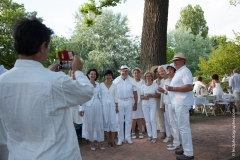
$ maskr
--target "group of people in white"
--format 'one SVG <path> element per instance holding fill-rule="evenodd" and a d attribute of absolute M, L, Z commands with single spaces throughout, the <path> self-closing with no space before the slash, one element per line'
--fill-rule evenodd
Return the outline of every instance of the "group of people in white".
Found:
<path fill-rule="evenodd" d="M 173 143 L 166 145 L 166 149 L 170 151 L 176 150 L 176 154 L 180 155 L 176 159 L 194 159 L 191 133 L 189 121 L 189 110 L 193 104 L 193 96 L 192 91 L 193 87 L 192 82 L 192 75 L 190 71 L 185 65 L 187 59 L 183 53 L 176 53 L 172 59 L 173 63 L 159 66 L 156 70 L 157 79 L 154 80 L 155 74 L 150 71 L 146 71 L 142 77 L 142 72 L 140 68 L 135 68 L 130 71 L 127 65 L 121 66 L 119 70 L 120 76 L 119 76 L 113 80 L 113 72 L 110 70 L 106 70 L 103 75 L 105 81 L 99 84 L 97 81 L 99 75 L 96 69 L 89 69 L 86 75 L 90 81 L 94 89 L 94 94 L 91 100 L 81 105 L 80 114 L 83 120 L 82 133 L 82 137 L 90 141 L 90 149 L 94 151 L 98 148 L 102 150 L 106 149 L 102 142 L 104 141 L 104 132 L 107 140 L 107 147 L 114 147 L 121 146 L 124 140 L 129 144 L 133 144 L 132 139 L 143 139 L 143 119 L 145 122 L 148 136 L 146 140 L 156 144 L 157 140 L 157 131 L 159 128 L 164 143 L 171 141 L 171 137 L 173 137 Z M 118 143 L 114 141 L 116 133 L 117 132 Z M 183 150 L 178 150 L 180 147 L 180 136 Z M 136 123 L 138 127 L 138 135 L 136 131 Z M 133 79 L 129 74 L 131 71 Z"/>
<path fill-rule="evenodd" d="M 176 53 L 172 60 L 173 64 L 166 64 L 158 67 L 158 78 L 154 81 L 154 76 L 152 72 L 146 71 L 143 76 L 145 80 L 141 79 L 141 70 L 137 68 L 132 69 L 133 79 L 129 75 L 130 69 L 125 65 L 121 66 L 120 71 L 120 76 L 113 80 L 113 74 L 111 70 L 106 70 L 104 74 L 104 82 L 100 84 L 96 81 L 99 75 L 96 69 L 90 69 L 87 73 L 86 77 L 82 72 L 83 64 L 78 56 L 73 56 L 71 77 L 59 71 L 59 64 L 54 64 L 46 68 L 42 65 L 46 60 L 48 56 L 50 48 L 50 42 L 53 31 L 36 18 L 21 18 L 15 23 L 12 34 L 14 42 L 13 45 L 18 57 L 13 68 L 7 71 L 0 65 L 0 117 L 1 121 L 0 126 L 0 155 L 1 159 L 17 160 L 28 159 L 52 159 L 65 160 L 82 159 L 79 149 L 75 128 L 72 124 L 71 112 L 71 108 L 75 108 L 80 105 L 82 106 L 80 114 L 83 118 L 82 136 L 91 142 L 90 149 L 95 151 L 97 147 L 104 151 L 105 147 L 101 142 L 104 141 L 104 132 L 107 139 L 107 147 L 112 147 L 121 146 L 124 140 L 129 144 L 133 144 L 132 139 L 139 137 L 140 139 L 144 138 L 142 131 L 143 118 L 145 119 L 148 137 L 145 138 L 152 143 L 157 143 L 157 129 L 159 129 L 164 142 L 169 142 L 173 136 L 173 143 L 166 146 L 167 150 L 174 151 L 177 155 L 176 160 L 185 160 L 194 158 L 192 139 L 189 120 L 189 110 L 193 104 L 193 95 L 192 74 L 185 64 L 187 60 L 183 53 Z M 234 78 L 232 88 L 233 92 L 238 91 L 236 82 Z M 136 132 L 136 122 L 139 129 L 138 136 Z M 117 133 L 118 140 L 117 145 L 114 140 Z M 182 144 L 182 149 L 177 151 Z"/>

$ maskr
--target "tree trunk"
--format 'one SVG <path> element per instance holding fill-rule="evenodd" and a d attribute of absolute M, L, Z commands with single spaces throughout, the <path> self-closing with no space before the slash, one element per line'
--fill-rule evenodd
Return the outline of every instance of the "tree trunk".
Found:
<path fill-rule="evenodd" d="M 140 66 L 143 72 L 147 71 L 145 70 L 150 70 L 152 66 L 166 64 L 166 58 L 167 36 L 167 28 L 168 14 L 168 10 L 169 0 L 145 0 L 143 23 L 142 33 L 141 44 L 140 65 Z"/>

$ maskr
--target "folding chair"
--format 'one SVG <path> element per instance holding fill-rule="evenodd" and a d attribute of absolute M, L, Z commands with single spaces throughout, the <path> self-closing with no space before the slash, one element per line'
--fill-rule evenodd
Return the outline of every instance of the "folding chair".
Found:
<path fill-rule="evenodd" d="M 203 115 L 205 111 L 206 116 L 208 116 L 208 113 L 212 113 L 212 115 L 216 116 L 215 112 L 216 104 L 216 98 L 218 97 L 214 96 L 211 96 L 207 95 L 206 97 L 206 101 L 204 105 L 204 108 L 202 113 Z M 212 112 L 207 112 L 209 111 L 212 106 Z"/>
<path fill-rule="evenodd" d="M 218 102 L 218 104 L 225 105 L 225 112 L 229 112 L 230 114 L 230 107 L 232 102 L 233 104 L 234 100 L 234 99 L 232 95 L 230 94 L 224 94 L 222 97 L 222 101 L 220 102 Z"/>

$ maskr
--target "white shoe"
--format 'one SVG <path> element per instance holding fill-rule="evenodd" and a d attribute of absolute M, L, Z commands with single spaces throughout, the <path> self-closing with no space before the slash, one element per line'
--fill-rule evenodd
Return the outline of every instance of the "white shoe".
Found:
<path fill-rule="evenodd" d="M 180 146 L 171 146 L 173 147 L 169 147 L 166 149 L 172 151 L 180 148 Z"/>
<path fill-rule="evenodd" d="M 147 140 L 147 141 L 151 141 L 152 139 L 152 137 L 148 137 Z"/>
<path fill-rule="evenodd" d="M 130 140 L 132 139 L 127 139 L 129 140 L 126 140 L 128 144 L 132 144 L 134 143 Z"/>
<path fill-rule="evenodd" d="M 151 141 L 152 143 L 156 143 L 157 139 L 155 138 L 154 137 Z"/>
<path fill-rule="evenodd" d="M 173 147 L 173 144 L 168 144 L 167 147 Z"/>
<path fill-rule="evenodd" d="M 143 139 L 143 134 L 141 133 L 139 133 L 139 138 L 142 139 Z"/>
<path fill-rule="evenodd" d="M 117 145 L 120 146 L 122 145 L 122 141 L 120 140 L 119 139 Z"/>
<path fill-rule="evenodd" d="M 172 138 L 167 136 L 163 141 L 165 143 L 169 142 L 171 139 Z"/>
<path fill-rule="evenodd" d="M 135 133 L 132 133 L 132 139 L 136 139 L 136 137 Z"/>

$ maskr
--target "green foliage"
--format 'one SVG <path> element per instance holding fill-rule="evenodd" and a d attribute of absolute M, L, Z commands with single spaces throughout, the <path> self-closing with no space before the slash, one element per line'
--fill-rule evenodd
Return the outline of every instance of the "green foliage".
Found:
<path fill-rule="evenodd" d="M 168 40 L 168 44 L 169 44 L 171 49 L 174 50 L 175 54 L 177 52 L 181 52 L 188 58 L 188 62 L 186 63 L 187 67 L 192 71 L 193 74 L 197 69 L 198 71 L 198 65 L 199 61 L 198 57 L 202 57 L 207 58 L 207 57 L 211 52 L 211 41 L 209 37 L 204 38 L 200 36 L 196 36 L 192 34 L 191 34 L 186 31 L 182 29 L 177 29 L 179 30 L 174 30 L 169 32 L 167 36 Z"/>
<path fill-rule="evenodd" d="M 167 64 L 171 64 L 172 63 L 171 59 L 172 60 L 175 53 L 174 51 L 170 46 L 170 44 L 167 44 Z"/>
<path fill-rule="evenodd" d="M 198 74 L 205 75 L 211 75 L 215 73 L 219 75 L 221 78 L 224 74 L 228 73 L 235 68 L 236 68 L 240 69 L 239 65 L 240 63 L 240 46 L 233 43 L 229 43 L 224 46 L 220 44 L 219 49 L 216 50 L 214 49 L 207 59 L 202 57 L 199 58 L 200 62 L 199 65 L 200 71 L 199 69 Z"/>
<path fill-rule="evenodd" d="M 13 25 L 15 21 L 22 17 L 26 17 L 30 18 L 31 17 L 35 17 L 37 14 L 37 12 L 26 12 L 24 6 L 24 5 L 13 2 L 11 1 L 13 0 L 1 0 L 0 3 L 0 52 L 1 56 L 0 60 L 0 64 L 2 64 L 8 69 L 12 68 L 17 58 L 17 55 L 14 50 L 13 46 L 13 42 L 12 35 L 11 37 Z"/>
<path fill-rule="evenodd" d="M 217 36 L 212 36 L 211 38 L 212 44 L 212 46 L 214 49 L 218 49 L 220 44 L 221 45 L 223 46 L 227 44 L 227 39 L 226 35 L 219 35 L 221 36 L 215 35 Z"/>
<path fill-rule="evenodd" d="M 99 73 L 102 74 L 104 70 L 109 69 L 113 70 L 115 77 L 119 75 L 117 71 L 121 65 L 126 64 L 131 68 L 139 66 L 139 60 L 140 46 L 139 37 L 134 37 L 130 35 L 130 31 L 127 25 L 128 20 L 126 16 L 122 16 L 121 14 L 115 14 L 111 11 L 106 11 L 104 10 L 101 16 L 96 17 L 96 23 L 92 26 L 88 27 L 84 24 L 83 17 L 79 14 L 75 15 L 77 23 L 74 34 L 70 39 L 71 47 L 75 52 L 77 54 L 83 59 L 84 63 L 84 72 L 90 68 L 94 68 L 98 69 Z"/>
<path fill-rule="evenodd" d="M 84 23 L 87 27 L 91 26 L 95 24 L 95 20 L 96 16 L 101 15 L 102 13 L 103 8 L 110 7 L 118 6 L 116 5 L 119 4 L 126 1 L 127 0 L 100 0 L 97 2 L 94 0 L 88 0 L 88 2 L 83 4 L 79 9 L 80 13 L 84 16 Z"/>
<path fill-rule="evenodd" d="M 231 5 L 237 6 L 235 5 L 240 4 L 240 0 L 229 0 L 230 4 Z"/>
<path fill-rule="evenodd" d="M 193 9 L 192 5 L 188 5 L 188 6 L 182 9 L 181 8 L 180 14 L 180 18 L 177 22 L 175 26 L 176 29 L 181 28 L 183 28 L 190 33 L 194 35 L 203 36 L 201 37 L 206 38 L 208 34 L 208 26 L 206 25 L 207 23 L 204 17 L 204 12 L 200 6 L 201 5 L 196 5 Z"/>

